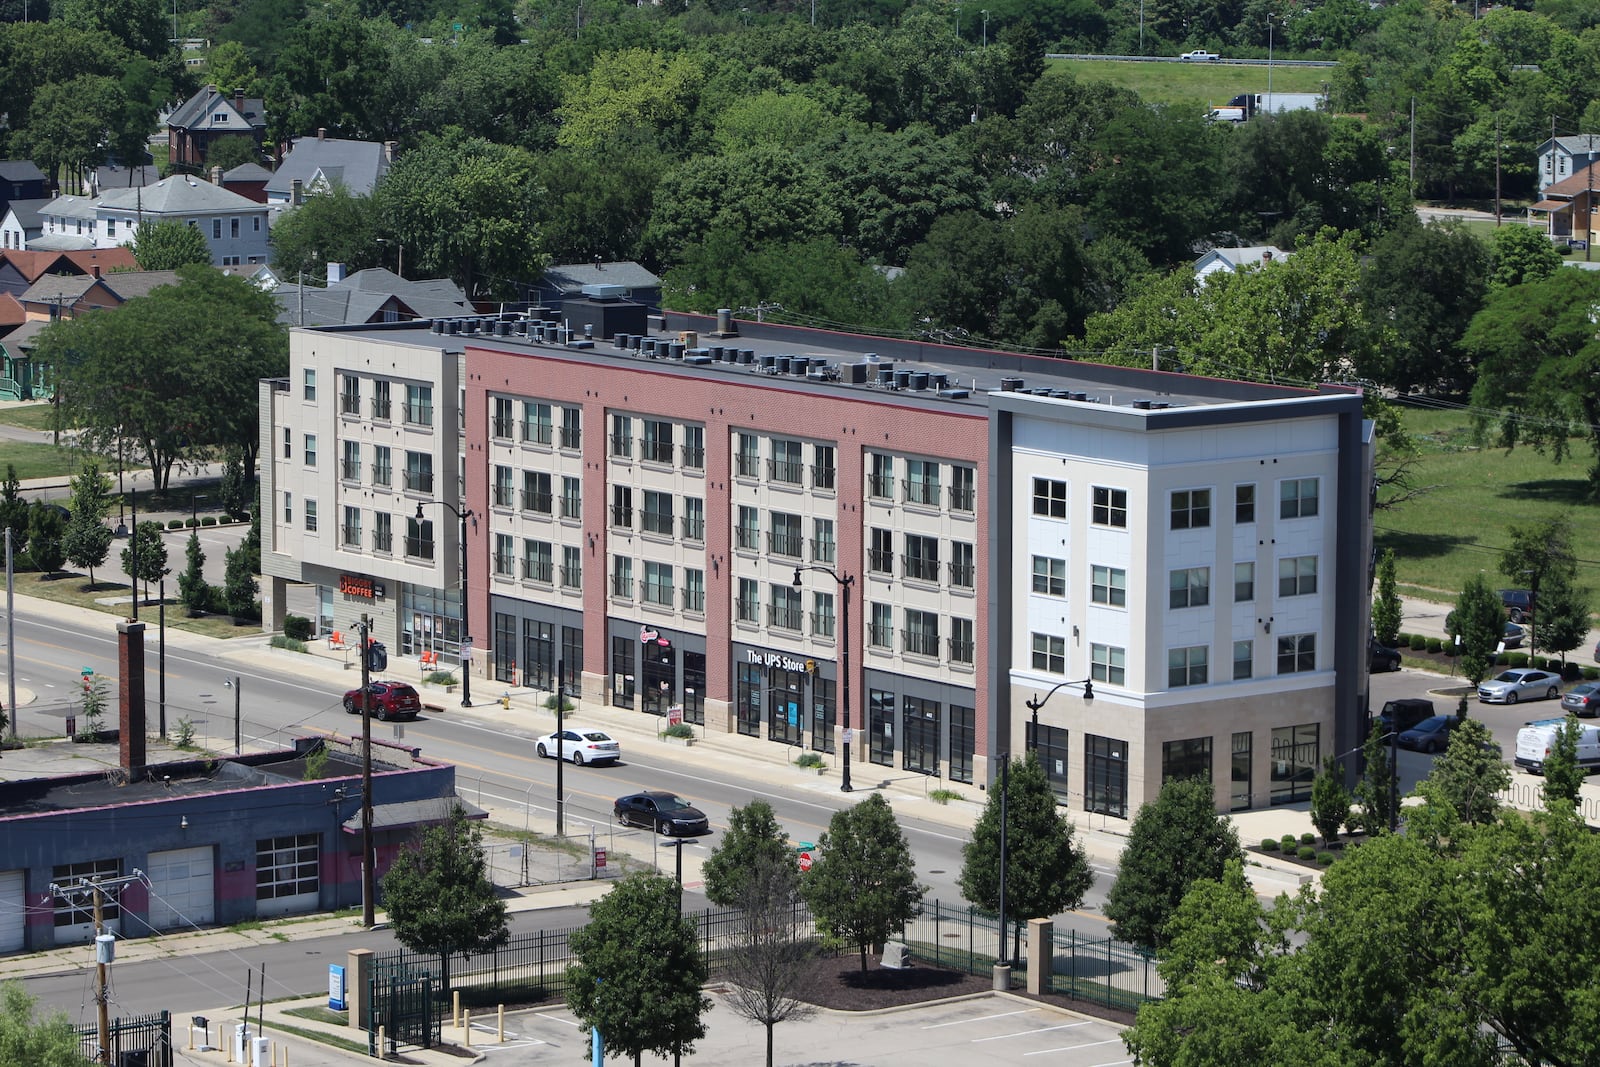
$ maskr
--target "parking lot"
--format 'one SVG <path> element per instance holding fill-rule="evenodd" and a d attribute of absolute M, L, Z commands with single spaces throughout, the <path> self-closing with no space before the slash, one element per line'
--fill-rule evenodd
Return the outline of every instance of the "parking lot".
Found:
<path fill-rule="evenodd" d="M 1118 1025 L 1014 997 L 998 994 L 872 1015 L 820 1011 L 808 1020 L 781 1023 L 775 1029 L 775 1063 L 789 1067 L 925 1067 L 932 1065 L 1049 1064 L 1064 1067 L 1105 1067 L 1131 1063 Z M 560 1006 L 507 1015 L 505 1044 L 496 1044 L 495 1018 L 473 1019 L 474 1049 L 485 1054 L 489 1067 L 517 1067 L 524 1064 L 579 1061 L 587 1048 L 586 1036 L 571 1013 Z M 765 1029 L 733 1013 L 722 996 L 712 993 L 713 1007 L 707 1018 L 707 1036 L 683 1062 L 716 1067 L 748 1067 L 765 1061 Z M 645 1063 L 670 1063 L 670 1059 L 644 1056 Z"/>

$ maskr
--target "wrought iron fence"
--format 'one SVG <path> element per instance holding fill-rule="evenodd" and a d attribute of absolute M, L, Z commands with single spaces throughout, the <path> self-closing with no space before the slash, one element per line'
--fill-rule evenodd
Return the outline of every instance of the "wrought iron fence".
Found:
<path fill-rule="evenodd" d="M 115 1067 L 173 1067 L 170 1012 L 162 1011 L 157 1013 L 112 1019 L 107 1035 L 108 1053 L 107 1061 Z M 100 1062 L 100 1034 L 97 1026 L 77 1028 L 84 1056 L 91 1062 Z"/>

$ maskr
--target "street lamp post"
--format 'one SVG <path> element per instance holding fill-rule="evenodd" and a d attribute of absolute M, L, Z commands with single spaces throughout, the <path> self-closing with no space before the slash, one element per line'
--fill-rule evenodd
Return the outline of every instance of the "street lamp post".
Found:
<path fill-rule="evenodd" d="M 461 509 L 445 500 L 430 501 L 446 508 L 456 516 L 460 525 L 460 553 L 459 568 L 461 591 L 460 647 L 466 654 L 461 657 L 462 687 L 463 693 L 461 707 L 471 707 L 470 689 L 472 641 L 469 631 L 469 606 L 467 525 L 470 518 L 476 524 L 476 513 L 471 509 Z M 416 510 L 416 519 L 422 519 L 424 502 L 418 502 Z"/>
<path fill-rule="evenodd" d="M 793 586 L 798 588 L 802 585 L 801 572 L 806 569 L 828 573 L 838 584 L 841 598 L 840 685 L 841 753 L 842 763 L 841 792 L 852 792 L 850 747 L 852 736 L 849 699 L 850 675 L 849 659 L 850 651 L 849 618 L 850 588 L 855 582 L 854 576 L 847 574 L 842 575 L 826 565 L 811 564 L 795 568 Z"/>
<path fill-rule="evenodd" d="M 1092 678 L 1078 681 L 1064 681 L 1058 684 L 1042 697 L 1038 697 L 1024 702 L 1031 713 L 1031 724 L 1027 747 L 1030 751 L 1036 749 L 1039 723 L 1038 719 L 1039 711 L 1057 691 L 1063 688 L 1081 686 L 1083 690 L 1083 697 L 1085 704 L 1092 704 L 1094 697 Z"/>

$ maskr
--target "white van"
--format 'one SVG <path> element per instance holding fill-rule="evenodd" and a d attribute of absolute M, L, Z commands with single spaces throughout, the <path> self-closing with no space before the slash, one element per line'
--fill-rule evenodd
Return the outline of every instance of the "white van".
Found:
<path fill-rule="evenodd" d="M 1565 725 L 1565 718 L 1552 718 L 1530 722 L 1518 731 L 1514 763 L 1519 768 L 1537 775 L 1543 774 L 1543 766 L 1555 742 L 1557 732 Z M 1577 764 L 1587 772 L 1600 767 L 1600 724 L 1580 724 L 1577 751 Z"/>

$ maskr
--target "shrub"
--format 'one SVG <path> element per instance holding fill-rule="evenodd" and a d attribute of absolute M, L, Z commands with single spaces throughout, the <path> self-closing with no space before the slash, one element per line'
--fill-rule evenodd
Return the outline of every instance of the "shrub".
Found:
<path fill-rule="evenodd" d="M 283 630 L 284 636 L 301 641 L 310 640 L 313 636 L 312 622 L 309 618 L 293 614 L 285 616 Z"/>
<path fill-rule="evenodd" d="M 929 798 L 936 803 L 943 805 L 947 805 L 950 801 L 964 799 L 958 791 L 942 788 L 932 790 L 929 794 Z"/>
<path fill-rule="evenodd" d="M 561 710 L 564 712 L 573 711 L 575 706 L 571 698 L 561 697 Z M 554 694 L 546 698 L 543 705 L 546 709 L 555 710 L 557 706 L 557 696 Z"/>
<path fill-rule="evenodd" d="M 1281 837 L 1280 842 L 1282 849 L 1285 853 L 1293 853 L 1298 846 L 1298 840 L 1293 834 L 1286 834 Z"/>
<path fill-rule="evenodd" d="M 1511 652 L 1506 654 L 1505 660 L 1511 667 L 1525 667 L 1529 666 L 1530 657 L 1527 653 L 1521 652 Z"/>
<path fill-rule="evenodd" d="M 1316 858 L 1317 863 L 1322 866 L 1329 866 L 1335 861 L 1335 855 L 1331 852 L 1324 851 L 1317 853 Z"/>
<path fill-rule="evenodd" d="M 1429 637 L 1427 640 L 1426 649 L 1429 653 L 1436 654 L 1442 652 L 1443 643 L 1442 639 L 1437 637 Z"/>
<path fill-rule="evenodd" d="M 176 726 L 175 745 L 181 749 L 187 748 L 192 745 L 195 734 L 195 728 L 193 722 L 187 717 L 178 718 Z"/>
<path fill-rule="evenodd" d="M 309 653 L 305 642 L 283 635 L 273 635 L 270 640 L 271 647 L 302 653 Z"/>
<path fill-rule="evenodd" d="M 1299 847 L 1296 854 L 1300 860 L 1311 861 L 1316 858 L 1316 850 L 1307 844 Z"/>
<path fill-rule="evenodd" d="M 797 757 L 795 761 L 796 766 L 803 769 L 810 768 L 822 768 L 824 765 L 821 755 L 815 752 L 806 752 Z"/>
<path fill-rule="evenodd" d="M 192 517 L 182 520 L 183 526 L 187 528 L 196 528 L 199 524 L 198 519 Z"/>
<path fill-rule="evenodd" d="M 1426 649 L 1427 645 L 1427 639 L 1424 635 L 1416 634 L 1409 635 L 1409 647 L 1414 651 L 1422 651 Z"/>
<path fill-rule="evenodd" d="M 683 739 L 691 739 L 695 736 L 693 728 L 689 725 L 684 723 L 676 723 L 668 726 L 664 732 L 663 736 L 667 737 Z"/>
<path fill-rule="evenodd" d="M 1315 843 L 1316 839 L 1316 834 L 1309 832 L 1300 834 L 1299 841 L 1301 845 L 1310 845 Z"/>
<path fill-rule="evenodd" d="M 184 526 L 184 520 L 180 519 L 173 519 L 168 521 L 166 528 L 169 530 L 173 530 L 182 529 Z"/>
<path fill-rule="evenodd" d="M 1593 681 L 1600 680 L 1600 667 L 1594 667 L 1584 666 L 1581 670 L 1582 678 L 1587 681 Z"/>
<path fill-rule="evenodd" d="M 209 515 L 200 518 L 200 525 L 203 527 L 213 527 L 217 525 L 217 516 Z"/>
<path fill-rule="evenodd" d="M 458 684 L 458 680 L 455 674 L 449 671 L 433 671 L 424 677 L 423 681 L 429 684 L 441 686 L 453 686 Z"/>
<path fill-rule="evenodd" d="M 1267 838 L 1262 840 L 1260 848 L 1264 852 L 1270 852 L 1277 853 L 1280 849 L 1280 842 L 1275 839 Z"/>

